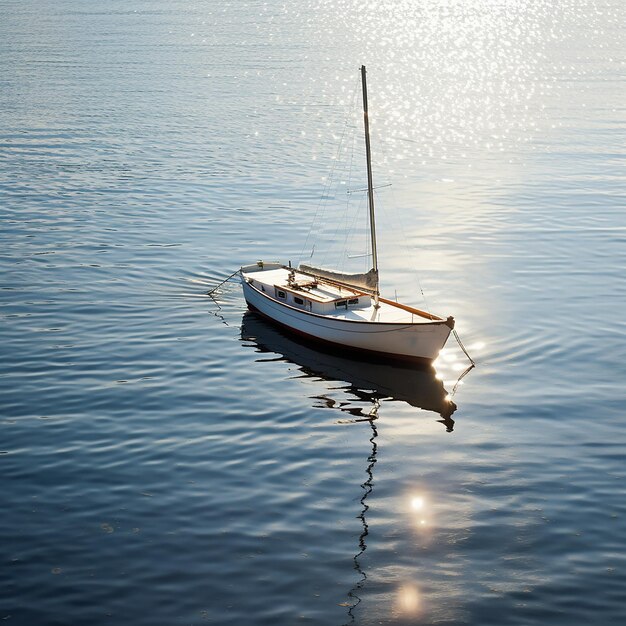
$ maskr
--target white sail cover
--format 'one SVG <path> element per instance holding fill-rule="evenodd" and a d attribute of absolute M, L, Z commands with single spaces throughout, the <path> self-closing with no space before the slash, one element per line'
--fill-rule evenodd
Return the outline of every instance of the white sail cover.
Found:
<path fill-rule="evenodd" d="M 356 273 L 356 274 L 336 272 L 336 271 L 319 268 L 303 264 L 299 264 L 299 270 L 303 272 L 320 278 L 324 278 L 349 286 L 359 289 L 370 291 L 376 291 L 378 286 L 378 273 L 373 269 L 365 273 Z"/>

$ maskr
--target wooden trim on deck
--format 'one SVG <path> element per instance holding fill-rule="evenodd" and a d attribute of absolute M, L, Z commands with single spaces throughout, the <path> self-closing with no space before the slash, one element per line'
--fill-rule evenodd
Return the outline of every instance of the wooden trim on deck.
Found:
<path fill-rule="evenodd" d="M 442 318 L 434 315 L 415 308 L 410 306 L 406 305 L 390 300 L 380 297 L 379 300 L 384 303 L 406 311 L 424 318 L 434 321 L 446 321 Z"/>

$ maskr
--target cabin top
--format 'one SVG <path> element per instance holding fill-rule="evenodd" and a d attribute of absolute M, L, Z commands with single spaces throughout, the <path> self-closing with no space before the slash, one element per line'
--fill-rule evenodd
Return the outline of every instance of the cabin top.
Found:
<path fill-rule="evenodd" d="M 255 281 L 257 280 L 261 283 L 282 289 L 296 295 L 304 295 L 311 300 L 322 303 L 329 303 L 348 298 L 353 298 L 365 295 L 364 293 L 352 288 L 339 286 L 318 281 L 312 276 L 299 273 L 296 269 L 292 273 L 284 268 L 266 270 L 253 277 Z M 291 273 L 292 279 L 289 278 Z"/>

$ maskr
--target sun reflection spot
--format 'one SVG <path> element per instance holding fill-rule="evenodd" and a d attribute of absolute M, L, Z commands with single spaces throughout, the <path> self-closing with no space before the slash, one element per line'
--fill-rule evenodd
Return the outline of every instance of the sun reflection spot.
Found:
<path fill-rule="evenodd" d="M 398 590 L 397 600 L 398 608 L 402 614 L 414 615 L 418 612 L 420 605 L 420 599 L 418 590 L 416 586 L 412 584 L 405 584 Z"/>
<path fill-rule="evenodd" d="M 424 500 L 423 498 L 418 496 L 419 497 L 413 497 L 411 501 L 411 506 L 413 510 L 418 511 L 423 509 L 424 504 Z"/>

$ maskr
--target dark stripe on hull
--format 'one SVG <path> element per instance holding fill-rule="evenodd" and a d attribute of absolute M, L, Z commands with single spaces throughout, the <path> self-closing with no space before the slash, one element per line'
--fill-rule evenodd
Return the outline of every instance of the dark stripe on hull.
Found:
<path fill-rule="evenodd" d="M 432 366 L 434 359 L 376 351 L 346 345 L 326 340 L 304 332 L 282 323 L 261 311 L 246 300 L 248 308 L 274 325 L 298 337 L 316 349 L 325 351 L 340 356 L 345 356 L 346 353 L 358 356 L 363 360 L 370 362 L 380 362 L 414 364 L 424 366 Z"/>

